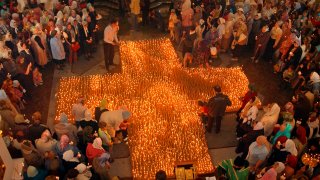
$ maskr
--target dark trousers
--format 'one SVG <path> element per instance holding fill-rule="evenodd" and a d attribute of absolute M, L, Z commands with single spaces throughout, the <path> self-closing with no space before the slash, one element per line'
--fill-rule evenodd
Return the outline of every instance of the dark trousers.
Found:
<path fill-rule="evenodd" d="M 207 127 L 207 131 L 210 133 L 212 129 L 213 124 L 214 120 L 216 122 L 216 126 L 215 127 L 216 133 L 219 133 L 220 131 L 222 118 L 224 117 L 220 116 L 212 117 L 209 116 L 208 126 Z"/>
<path fill-rule="evenodd" d="M 109 67 L 109 65 L 111 65 L 113 64 L 114 54 L 114 46 L 112 44 L 108 43 L 104 43 L 104 52 L 105 64 L 107 71 Z"/>

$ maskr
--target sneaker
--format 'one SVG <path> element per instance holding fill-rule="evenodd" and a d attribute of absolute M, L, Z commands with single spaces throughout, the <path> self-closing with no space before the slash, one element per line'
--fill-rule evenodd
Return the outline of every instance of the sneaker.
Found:
<path fill-rule="evenodd" d="M 256 59 L 255 58 L 254 56 L 249 58 L 252 60 Z"/>
<path fill-rule="evenodd" d="M 231 58 L 231 61 L 238 61 L 238 58 Z"/>

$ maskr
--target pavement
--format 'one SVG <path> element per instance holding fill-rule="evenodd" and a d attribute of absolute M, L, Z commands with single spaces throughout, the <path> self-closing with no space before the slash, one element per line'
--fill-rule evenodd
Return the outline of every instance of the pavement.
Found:
<path fill-rule="evenodd" d="M 247 58 L 240 59 L 237 62 L 231 61 L 231 56 L 227 53 L 221 53 L 219 58 L 213 62 L 213 67 L 227 67 L 242 66 L 250 82 L 255 82 L 259 91 L 259 96 L 263 103 L 275 101 L 280 103 L 280 105 L 285 103 L 287 99 L 287 96 L 292 97 L 286 92 L 280 92 L 275 88 L 279 82 L 276 75 L 273 74 L 272 69 L 272 65 L 266 62 L 262 62 L 258 64 L 253 63 Z M 59 84 L 59 80 L 61 77 L 74 76 L 85 76 L 98 74 L 117 73 L 121 73 L 121 63 L 118 50 L 116 50 L 114 61 L 116 65 L 107 70 L 104 65 L 104 58 L 102 41 L 98 46 L 97 51 L 93 54 L 94 58 L 88 60 L 81 57 L 77 62 L 72 65 L 67 64 L 63 71 L 55 70 L 53 77 L 48 116 L 47 121 L 47 125 L 52 129 L 54 121 L 56 102 L 56 94 Z M 209 153 L 212 159 L 213 164 L 216 165 L 223 160 L 236 157 L 235 151 L 236 141 L 232 123 L 227 123 L 224 131 L 222 127 L 222 133 L 220 135 L 210 134 L 206 135 L 209 147 Z M 125 26 L 123 30 L 120 25 L 120 40 L 138 40 L 165 37 L 168 35 L 158 32 L 155 28 L 146 27 L 142 27 L 137 31 L 131 31 Z M 114 176 L 118 176 L 122 178 L 128 179 L 132 178 L 130 157 L 118 158 L 113 162 L 109 173 Z M 178 56 L 182 57 L 180 51 L 177 51 Z M 233 118 L 227 118 L 228 120 L 233 121 Z M 210 143 L 214 143 L 213 147 Z"/>

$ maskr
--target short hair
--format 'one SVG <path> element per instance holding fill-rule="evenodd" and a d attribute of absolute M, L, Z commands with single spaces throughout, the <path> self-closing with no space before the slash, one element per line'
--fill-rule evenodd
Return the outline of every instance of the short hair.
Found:
<path fill-rule="evenodd" d="M 110 20 L 110 24 L 113 24 L 118 22 L 118 19 L 114 18 Z"/>
<path fill-rule="evenodd" d="M 159 170 L 156 174 L 156 180 L 166 180 L 167 178 L 166 172 L 162 170 Z"/>
<path fill-rule="evenodd" d="M 221 92 L 221 87 L 219 85 L 215 85 L 217 86 L 214 86 L 214 90 L 217 92 Z"/>
<path fill-rule="evenodd" d="M 32 118 L 34 122 L 36 120 L 41 121 L 41 113 L 39 111 L 35 111 L 37 112 L 33 113 Z"/>

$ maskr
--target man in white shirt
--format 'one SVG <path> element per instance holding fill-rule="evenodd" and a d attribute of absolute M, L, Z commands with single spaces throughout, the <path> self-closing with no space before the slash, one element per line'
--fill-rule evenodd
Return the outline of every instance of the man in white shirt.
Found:
<path fill-rule="evenodd" d="M 74 119 L 76 123 L 77 127 L 79 127 L 79 124 L 80 120 L 84 119 L 85 115 L 85 110 L 86 112 L 87 108 L 84 104 L 84 100 L 83 98 L 79 98 L 76 104 L 73 104 L 72 109 L 72 114 L 74 117 Z"/>
<path fill-rule="evenodd" d="M 119 25 L 118 20 L 114 19 L 113 19 L 107 27 L 105 28 L 104 33 L 104 47 L 105 65 L 107 70 L 108 70 L 110 65 L 114 65 L 113 61 L 114 57 L 114 46 L 119 44 L 118 38 L 117 37 L 117 33 L 119 29 Z"/>

